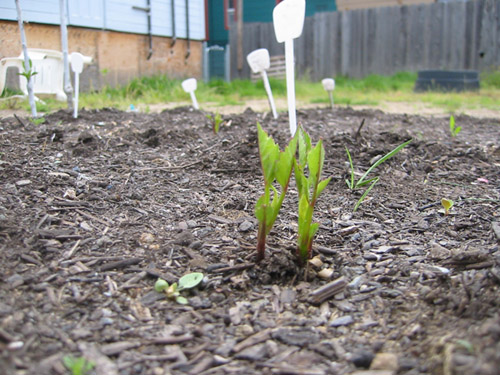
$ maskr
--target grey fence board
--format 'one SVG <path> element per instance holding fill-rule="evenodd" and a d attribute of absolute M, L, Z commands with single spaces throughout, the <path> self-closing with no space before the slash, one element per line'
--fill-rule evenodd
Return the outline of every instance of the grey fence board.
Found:
<path fill-rule="evenodd" d="M 306 18 L 302 36 L 295 40 L 296 72 L 299 77 L 307 76 L 315 80 L 338 75 L 361 77 L 370 74 L 392 74 L 402 71 L 414 71 L 426 69 L 471 69 L 478 70 L 497 69 L 500 65 L 500 0 L 471 0 L 466 2 L 452 2 L 414 5 L 410 6 L 366 9 L 340 12 L 318 13 L 311 17 Z M 244 56 L 258 48 L 267 48 L 271 55 L 284 55 L 284 45 L 276 42 L 274 30 L 272 23 L 249 23 L 244 25 L 243 48 Z M 236 69 L 236 32 L 234 27 L 230 32 L 231 54 L 231 78 L 249 78 L 250 72 L 247 64 L 240 70 Z"/>

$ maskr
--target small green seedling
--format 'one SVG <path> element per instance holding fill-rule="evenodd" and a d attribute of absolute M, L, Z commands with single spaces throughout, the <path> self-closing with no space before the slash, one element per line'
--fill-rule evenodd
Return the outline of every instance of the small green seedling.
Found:
<path fill-rule="evenodd" d="M 181 291 L 187 289 L 191 289 L 195 287 L 200 284 L 204 277 L 203 273 L 197 272 L 193 272 L 195 273 L 190 273 L 183 276 L 179 279 L 178 283 L 174 283 L 169 286 L 168 282 L 160 278 L 156 282 L 154 288 L 157 292 L 166 294 L 167 298 L 175 300 L 178 304 L 188 304 L 188 299 L 181 295 L 180 294 Z"/>
<path fill-rule="evenodd" d="M 450 116 L 449 125 L 450 129 L 450 133 L 452 137 L 456 137 L 458 135 L 462 128 L 460 126 L 456 126 L 454 116 Z"/>
<path fill-rule="evenodd" d="M 34 71 L 32 66 L 33 66 L 32 60 L 30 58 L 29 61 L 29 69 L 26 69 L 26 66 L 24 61 L 23 64 L 24 72 L 20 72 L 16 74 L 21 75 L 25 77 L 28 82 L 30 78 L 37 74 L 39 73 L 35 71 Z"/>
<path fill-rule="evenodd" d="M 31 118 L 32 123 L 35 125 L 39 125 L 45 123 L 45 118 L 43 117 L 40 117 L 36 118 Z"/>
<path fill-rule="evenodd" d="M 70 371 L 71 371 L 71 375 L 85 375 L 91 371 L 94 367 L 96 363 L 89 361 L 83 357 L 75 357 L 71 355 L 65 355 L 62 360 L 65 367 Z"/>
<path fill-rule="evenodd" d="M 325 155 L 323 144 L 321 139 L 313 148 L 309 136 L 302 126 L 299 126 L 299 161 L 295 160 L 295 178 L 299 195 L 298 220 L 298 245 L 297 249 L 299 260 L 302 264 L 306 264 L 307 260 L 311 258 L 313 239 L 319 228 L 319 223 L 313 223 L 312 219 L 315 205 L 319 196 L 329 183 L 331 178 L 321 180 L 322 173 Z M 306 177 L 306 167 L 308 171 L 308 177 Z"/>
<path fill-rule="evenodd" d="M 212 127 L 214 134 L 217 134 L 219 132 L 220 128 L 220 126 L 222 123 L 223 122 L 222 117 L 219 112 L 216 112 L 216 114 L 212 116 L 213 115 L 206 115 L 206 116 L 212 123 Z"/>
<path fill-rule="evenodd" d="M 266 238 L 273 226 L 281 207 L 287 191 L 294 164 L 295 156 L 297 145 L 297 137 L 293 137 L 284 151 L 280 151 L 278 146 L 274 141 L 262 128 L 260 124 L 257 124 L 258 130 L 258 137 L 259 151 L 264 180 L 264 193 L 258 200 L 256 204 L 255 213 L 256 217 L 259 222 L 257 249 L 257 261 L 261 261 L 265 255 Z M 275 181 L 279 184 L 281 190 L 280 193 L 274 185 Z"/>
<path fill-rule="evenodd" d="M 445 215 L 449 215 L 449 212 L 451 208 L 452 208 L 454 204 L 453 200 L 448 199 L 444 198 L 442 198 L 441 201 L 441 203 L 445 211 Z"/>
<path fill-rule="evenodd" d="M 350 190 L 354 190 L 362 187 L 366 185 L 370 184 L 356 204 L 353 210 L 355 212 L 371 190 L 379 180 L 378 176 L 368 179 L 367 177 L 374 169 L 387 160 L 392 157 L 396 154 L 403 148 L 409 144 L 413 140 L 410 139 L 397 147 L 385 155 L 370 166 L 370 167 L 362 176 L 358 181 L 355 181 L 354 172 L 354 168 L 352 159 L 349 151 L 347 147 L 345 147 L 349 162 L 350 166 L 350 179 L 346 179 L 346 182 Z"/>

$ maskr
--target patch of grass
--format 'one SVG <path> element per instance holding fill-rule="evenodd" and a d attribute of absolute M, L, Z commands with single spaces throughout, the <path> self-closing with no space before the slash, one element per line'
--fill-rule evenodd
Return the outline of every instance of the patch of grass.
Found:
<path fill-rule="evenodd" d="M 498 109 L 500 105 L 500 71 L 481 73 L 481 88 L 478 92 L 451 93 L 432 92 L 414 93 L 413 88 L 417 77 L 416 73 L 403 72 L 390 76 L 370 75 L 362 79 L 358 79 L 341 76 L 335 77 L 336 86 L 333 92 L 335 105 L 360 105 L 375 106 L 394 102 L 421 103 L 426 106 L 440 108 L 451 114 L 457 113 L 469 109 Z M 190 101 L 189 95 L 182 90 L 181 81 L 163 75 L 151 77 L 142 77 L 133 80 L 126 85 L 114 88 L 106 86 L 98 92 L 80 93 L 80 106 L 90 109 L 94 108 L 113 107 L 125 110 L 132 104 L 137 107 L 161 103 L 174 103 L 189 105 Z M 218 106 L 242 105 L 249 100 L 256 99 L 267 100 L 262 79 L 255 82 L 248 80 L 234 80 L 230 82 L 215 80 L 208 83 L 199 80 L 196 95 L 203 109 L 203 103 L 214 103 Z M 305 79 L 296 81 L 296 95 L 298 102 L 329 105 L 329 97 L 320 83 Z M 284 79 L 269 78 L 274 99 L 286 99 L 286 83 Z M 45 104 L 36 103 L 41 113 L 66 108 L 66 103 L 57 101 L 51 98 L 44 98 Z M 10 101 L 0 101 L 0 109 L 9 109 Z M 28 100 L 19 104 L 29 112 Z M 8 90 L 2 97 L 18 94 Z"/>

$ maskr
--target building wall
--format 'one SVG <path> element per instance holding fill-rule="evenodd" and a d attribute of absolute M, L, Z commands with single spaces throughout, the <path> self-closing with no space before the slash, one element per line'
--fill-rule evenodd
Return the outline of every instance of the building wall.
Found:
<path fill-rule="evenodd" d="M 142 34 L 148 34 L 148 20 L 145 12 L 134 7 L 146 7 L 146 0 L 67 0 L 67 6 L 66 13 L 68 25 Z M 179 38 L 186 38 L 187 34 L 186 11 L 186 4 L 188 7 L 190 39 L 205 40 L 205 0 L 150 0 L 151 6 L 151 30 L 153 35 L 167 37 L 171 37 L 175 35 Z M 23 19 L 28 22 L 59 25 L 60 21 L 60 0 L 22 0 L 21 4 Z M 0 20 L 17 21 L 17 16 L 15 2 L 11 0 L 0 0 Z M 173 30 L 172 15 L 175 17 L 175 30 Z M 172 3 L 175 12 L 172 14 Z"/>
<path fill-rule="evenodd" d="M 275 0 L 264 0 L 262 1 L 245 1 L 243 6 L 244 10 L 243 14 L 244 22 L 272 22 L 272 16 L 273 10 L 277 3 Z M 336 4 L 335 0 L 306 0 L 306 16 L 311 16 L 318 12 L 332 11 L 336 11 Z"/>
<path fill-rule="evenodd" d="M 187 50 L 187 40 L 177 38 L 175 45 L 171 46 L 172 39 L 168 37 L 153 36 L 153 54 L 148 61 L 149 40 L 147 35 L 126 33 L 68 26 L 68 40 L 69 52 L 79 52 L 93 58 L 93 64 L 85 69 L 80 79 L 82 90 L 99 89 L 105 85 L 115 86 L 125 84 L 135 77 L 163 74 L 173 78 L 202 77 L 202 41 L 190 41 L 190 56 L 186 60 Z M 25 25 L 25 30 L 28 48 L 37 48 L 61 50 L 60 26 L 30 23 Z M 0 47 L 0 58 L 18 56 L 21 52 L 21 40 L 17 22 L 0 20 L 0 33 L 2 40 Z"/>
<path fill-rule="evenodd" d="M 412 5 L 426 3 L 431 3 L 438 2 L 435 0 L 336 0 L 338 11 L 361 9 L 382 7 Z"/>

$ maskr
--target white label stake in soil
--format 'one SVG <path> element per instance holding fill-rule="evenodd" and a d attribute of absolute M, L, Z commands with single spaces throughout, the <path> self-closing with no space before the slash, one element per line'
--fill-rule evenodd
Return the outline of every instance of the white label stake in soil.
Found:
<path fill-rule="evenodd" d="M 325 90 L 328 92 L 330 102 L 330 106 L 333 110 L 334 103 L 333 96 L 333 91 L 335 88 L 335 83 L 334 79 L 330 78 L 326 78 L 321 81 Z"/>
<path fill-rule="evenodd" d="M 285 53 L 286 73 L 289 120 L 291 135 L 294 136 L 297 127 L 296 122 L 295 84 L 294 61 L 294 51 L 293 40 L 299 37 L 302 33 L 305 15 L 305 0 L 284 0 L 275 7 L 273 11 L 273 20 L 276 37 L 278 43 L 285 43 Z"/>
<path fill-rule="evenodd" d="M 182 83 L 182 87 L 184 91 L 190 94 L 192 100 L 193 106 L 195 109 L 199 109 L 198 103 L 196 99 L 195 93 L 194 93 L 197 87 L 197 82 L 195 78 L 191 78 L 184 80 Z"/>
<path fill-rule="evenodd" d="M 77 119 L 78 113 L 79 90 L 79 76 L 82 72 L 84 63 L 84 59 L 83 55 L 77 52 L 73 52 L 70 56 L 71 68 L 74 74 L 75 84 L 74 91 L 75 89 L 75 95 L 73 100 L 74 102 L 74 110 L 73 117 Z"/>
<path fill-rule="evenodd" d="M 261 74 L 264 85 L 268 98 L 269 103 L 273 114 L 274 119 L 277 119 L 278 117 L 271 89 L 267 75 L 267 71 L 270 67 L 270 58 L 268 50 L 264 48 L 253 51 L 247 55 L 247 61 L 250 67 L 254 73 L 259 73 Z"/>

